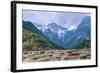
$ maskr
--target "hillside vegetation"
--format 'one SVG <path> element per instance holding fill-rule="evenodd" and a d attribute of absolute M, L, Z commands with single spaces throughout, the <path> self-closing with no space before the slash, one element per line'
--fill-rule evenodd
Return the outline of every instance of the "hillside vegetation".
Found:
<path fill-rule="evenodd" d="M 22 43 L 23 41 L 22 48 L 23 46 L 23 50 L 28 50 L 26 51 L 31 50 L 47 50 L 58 49 L 62 49 L 62 47 L 60 47 L 54 43 L 49 40 L 48 38 L 43 35 L 42 34 L 39 30 L 35 28 L 35 25 L 34 28 L 33 29 L 29 27 L 31 27 L 34 27 L 32 25 L 30 26 L 29 25 L 28 21 L 27 24 L 25 21 L 23 24 L 23 34 L 21 35 L 23 35 L 22 39 L 23 37 Z"/>

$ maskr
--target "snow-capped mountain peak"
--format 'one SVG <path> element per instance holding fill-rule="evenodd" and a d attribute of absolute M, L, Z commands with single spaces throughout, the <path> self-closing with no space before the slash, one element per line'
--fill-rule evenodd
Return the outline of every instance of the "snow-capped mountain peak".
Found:
<path fill-rule="evenodd" d="M 66 31 L 67 31 L 67 28 L 65 28 L 55 23 L 50 23 L 50 24 L 48 24 L 48 29 L 50 29 L 51 31 L 60 34 L 60 35 Z M 61 34 L 60 33 L 61 33 Z"/>
<path fill-rule="evenodd" d="M 63 37 L 65 33 L 65 31 L 60 29 L 59 28 L 58 33 L 59 38 Z"/>
<path fill-rule="evenodd" d="M 34 23 L 34 24 L 37 28 L 43 32 L 47 32 L 45 31 L 50 32 L 51 31 L 52 32 L 57 34 L 59 38 L 63 37 L 64 34 L 67 30 L 68 32 L 68 29 L 61 26 L 55 23 L 50 23 L 47 25 Z M 50 31 L 48 31 L 49 29 Z"/>
<path fill-rule="evenodd" d="M 41 24 L 34 23 L 34 24 L 37 28 L 38 29 L 42 31 L 43 32 L 47 31 L 45 30 L 48 29 L 48 26 Z"/>

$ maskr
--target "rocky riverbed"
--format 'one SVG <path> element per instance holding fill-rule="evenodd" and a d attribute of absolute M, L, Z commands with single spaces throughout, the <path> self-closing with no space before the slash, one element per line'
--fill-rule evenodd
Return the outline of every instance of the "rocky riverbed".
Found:
<path fill-rule="evenodd" d="M 77 60 L 86 59 L 90 59 L 91 57 L 91 51 L 88 47 L 88 49 L 77 49 L 63 50 L 55 50 L 41 51 L 23 51 L 23 53 L 22 57 L 23 63 L 32 62 L 38 62 L 51 61 L 55 61 L 68 60 Z"/>

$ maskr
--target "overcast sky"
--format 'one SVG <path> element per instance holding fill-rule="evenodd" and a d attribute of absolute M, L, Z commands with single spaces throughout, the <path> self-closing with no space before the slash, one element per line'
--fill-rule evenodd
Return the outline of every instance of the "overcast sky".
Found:
<path fill-rule="evenodd" d="M 55 23 L 62 26 L 63 27 L 67 28 L 68 30 L 72 30 L 77 28 L 79 24 L 85 16 L 90 16 L 90 14 L 88 13 L 82 13 L 68 12 L 54 12 L 40 11 L 30 11 L 26 10 L 28 11 L 24 10 L 23 13 L 23 20 L 26 21 L 30 21 L 34 23 L 42 24 L 44 26 L 45 25 L 46 26 L 50 23 Z"/>

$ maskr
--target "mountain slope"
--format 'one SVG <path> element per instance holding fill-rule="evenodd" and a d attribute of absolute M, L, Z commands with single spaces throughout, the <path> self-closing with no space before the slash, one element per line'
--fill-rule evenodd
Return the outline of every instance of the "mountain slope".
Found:
<path fill-rule="evenodd" d="M 57 49 L 61 49 L 63 48 L 59 46 L 50 41 L 48 38 L 43 35 L 42 35 L 41 31 L 40 31 L 33 25 L 29 22 L 25 22 L 24 20 L 23 25 L 23 49 L 26 50 L 46 50 Z M 35 27 L 33 28 L 31 30 L 31 27 Z M 30 26 L 30 24 L 31 24 L 31 25 Z"/>
<path fill-rule="evenodd" d="M 74 37 L 72 38 L 74 39 L 72 44 L 74 45 L 69 46 L 73 48 L 74 47 L 78 45 L 83 42 L 91 39 L 90 36 L 91 38 L 91 32 L 90 34 L 91 30 L 91 22 L 90 24 L 91 20 L 90 16 L 86 16 L 86 18 L 85 16 L 79 25 L 77 29 L 73 34 Z M 75 43 L 75 41 L 76 41 L 76 42 Z"/>
<path fill-rule="evenodd" d="M 75 48 L 79 49 L 86 48 L 90 48 L 91 46 L 91 40 L 86 40 L 82 42 L 75 47 Z"/>
<path fill-rule="evenodd" d="M 32 22 L 27 21 L 23 21 L 23 28 L 25 28 L 29 30 L 29 31 L 36 32 L 40 34 L 43 33 L 37 29 L 33 24 Z"/>

